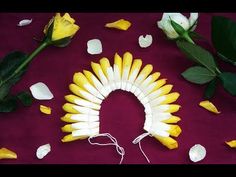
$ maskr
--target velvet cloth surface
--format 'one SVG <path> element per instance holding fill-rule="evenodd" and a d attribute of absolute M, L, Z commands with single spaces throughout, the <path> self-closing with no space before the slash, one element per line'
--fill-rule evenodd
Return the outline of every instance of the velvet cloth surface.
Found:
<path fill-rule="evenodd" d="M 215 97 L 211 100 L 221 112 L 218 116 L 198 106 L 199 102 L 203 100 L 202 97 L 205 86 L 192 84 L 182 78 L 181 73 L 194 64 L 179 51 L 174 41 L 167 40 L 163 32 L 157 26 L 157 22 L 162 18 L 162 13 L 70 13 L 80 28 L 70 44 L 64 48 L 48 47 L 34 58 L 22 80 L 11 90 L 15 93 L 24 89 L 28 89 L 33 83 L 42 82 L 48 85 L 54 96 L 53 100 L 46 101 L 34 100 L 32 106 L 28 107 L 21 106 L 17 111 L 10 113 L 0 113 L 0 147 L 5 147 L 17 152 L 18 160 L 0 160 L 0 164 L 119 164 L 120 158 L 113 145 L 104 147 L 90 145 L 87 140 L 79 140 L 68 143 L 62 143 L 61 138 L 66 134 L 61 131 L 61 127 L 65 125 L 60 119 L 65 113 L 62 109 L 62 105 L 66 102 L 64 96 L 71 93 L 67 87 L 72 81 L 72 77 L 75 72 L 80 72 L 84 69 L 91 70 L 90 61 L 98 62 L 101 57 L 108 57 L 113 65 L 113 55 L 117 52 L 121 55 L 127 51 L 131 52 L 134 58 L 142 59 L 143 65 L 152 64 L 155 71 L 161 72 L 161 78 L 168 78 L 167 83 L 174 85 L 173 90 L 181 94 L 176 103 L 181 105 L 181 109 L 174 114 L 182 118 L 178 125 L 182 128 L 182 132 L 177 139 L 179 145 L 178 149 L 170 150 L 163 146 L 154 137 L 146 137 L 142 142 L 142 147 L 152 164 L 191 164 L 188 155 L 189 149 L 196 144 L 201 144 L 206 148 L 207 152 L 206 158 L 198 164 L 236 164 L 235 150 L 226 146 L 225 142 L 236 138 L 236 108 L 236 99 L 224 91 L 222 87 L 218 88 Z M 109 133 L 115 137 L 120 145 L 125 149 L 123 164 L 148 164 L 137 146 L 131 143 L 136 137 L 145 132 L 143 128 L 145 115 L 144 108 L 135 96 L 128 92 L 120 91 L 114 91 L 103 101 L 100 113 L 100 133 Z M 43 38 L 43 28 L 55 13 L 0 13 L 0 36 L 1 40 L 0 47 L 0 57 L 13 50 L 19 50 L 28 53 L 32 52 L 39 44 L 32 37 Z M 207 41 L 210 41 L 211 19 L 212 15 L 223 15 L 236 20 L 236 14 L 200 13 L 198 25 L 195 31 L 206 37 Z M 133 24 L 126 32 L 103 27 L 106 23 L 115 21 L 122 18 L 128 20 Z M 104 48 L 102 54 L 96 55 L 87 54 L 87 41 L 95 38 L 100 39 Z M 150 33 L 153 37 L 153 44 L 145 49 L 138 47 L 138 36 Z M 40 145 L 51 143 L 52 151 L 42 160 L 37 159 L 36 150 Z M 39 110 L 39 104 L 52 107 L 52 115 L 42 114 Z M 28 19 L 34 19 L 30 25 L 23 27 L 17 27 L 19 20 Z M 236 72 L 234 67 L 219 61 L 220 66 L 226 70 Z M 199 44 L 213 52 L 211 45 L 201 40 Z M 107 139 L 97 138 L 96 141 L 107 142 Z"/>

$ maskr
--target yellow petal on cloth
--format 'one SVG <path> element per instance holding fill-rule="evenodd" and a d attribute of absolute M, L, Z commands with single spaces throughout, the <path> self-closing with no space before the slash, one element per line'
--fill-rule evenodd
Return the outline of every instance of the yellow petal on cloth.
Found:
<path fill-rule="evenodd" d="M 51 108 L 43 105 L 40 105 L 40 111 L 45 114 L 49 114 L 47 115 L 51 114 Z"/>
<path fill-rule="evenodd" d="M 63 16 L 60 15 L 60 13 L 56 13 L 55 17 L 49 21 L 48 25 L 46 25 L 44 29 L 44 33 L 46 34 L 48 30 L 52 23 L 53 23 L 52 41 L 54 41 L 62 39 L 68 37 L 72 38 L 79 29 L 80 27 L 78 25 L 74 24 L 75 22 L 76 21 L 72 18 L 71 18 L 69 14 L 67 13 Z"/>
<path fill-rule="evenodd" d="M 82 140 L 88 138 L 88 136 L 77 136 L 75 137 L 71 135 L 73 134 L 69 134 L 69 135 L 64 136 L 62 140 L 60 140 L 64 143 L 67 142 L 71 142 L 77 140 Z"/>
<path fill-rule="evenodd" d="M 168 148 L 170 149 L 174 149 L 178 148 L 178 142 L 172 138 L 170 137 L 163 137 L 158 135 L 154 135 L 154 136 L 157 140 L 161 142 L 161 144 L 162 144 Z"/>
<path fill-rule="evenodd" d="M 69 123 L 75 123 L 79 121 L 71 119 L 71 117 L 73 114 L 68 113 L 66 114 L 62 117 L 61 118 L 62 121 Z"/>
<path fill-rule="evenodd" d="M 199 104 L 199 106 L 200 106 L 211 112 L 216 113 L 214 114 L 219 114 L 220 113 L 217 109 L 213 103 L 207 100 L 203 101 L 202 100 Z"/>
<path fill-rule="evenodd" d="M 164 123 L 176 123 L 180 121 L 182 119 L 177 116 L 171 116 L 170 118 L 162 121 Z"/>
<path fill-rule="evenodd" d="M 225 142 L 228 146 L 232 148 L 236 148 L 236 140 L 230 140 L 232 141 Z"/>
<path fill-rule="evenodd" d="M 105 24 L 105 27 L 110 28 L 115 28 L 121 30 L 128 30 L 128 29 L 131 25 L 132 24 L 128 21 L 124 19 L 119 19 L 121 20 L 118 20 L 114 22 Z"/>
<path fill-rule="evenodd" d="M 178 137 L 182 131 L 181 128 L 177 125 L 170 125 L 170 130 L 169 128 L 168 133 L 170 133 L 170 135 L 174 137 Z"/>
<path fill-rule="evenodd" d="M 0 151 L 0 159 L 17 159 L 17 154 L 14 152 L 6 148 L 1 148 Z"/>

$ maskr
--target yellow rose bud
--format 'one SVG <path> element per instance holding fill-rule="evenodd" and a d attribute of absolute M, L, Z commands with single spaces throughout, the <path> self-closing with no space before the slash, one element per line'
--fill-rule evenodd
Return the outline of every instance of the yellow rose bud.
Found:
<path fill-rule="evenodd" d="M 72 38 L 79 29 L 80 28 L 79 26 L 75 24 L 75 20 L 73 18 L 72 19 L 68 13 L 65 13 L 64 16 L 61 16 L 60 13 L 56 13 L 56 14 L 49 22 L 45 27 L 44 29 L 44 33 L 47 35 L 50 35 L 50 32 L 51 34 L 51 36 L 49 36 L 51 39 L 51 41 L 56 41 L 65 38 Z M 50 31 L 51 30 L 52 30 L 52 32 Z M 49 28 L 53 28 L 51 29 Z M 51 26 L 52 25 L 54 26 Z"/>

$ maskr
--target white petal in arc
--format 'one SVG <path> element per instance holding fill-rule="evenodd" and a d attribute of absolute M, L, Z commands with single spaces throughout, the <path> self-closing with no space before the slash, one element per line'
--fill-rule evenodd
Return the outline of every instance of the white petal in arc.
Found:
<path fill-rule="evenodd" d="M 133 58 L 132 54 L 128 52 L 126 52 L 123 56 L 123 62 L 122 69 L 123 67 L 122 74 L 121 89 L 124 90 L 125 90 L 127 81 L 128 79 L 131 67 Z"/>
<path fill-rule="evenodd" d="M 87 43 L 87 51 L 88 53 L 93 55 L 96 54 L 101 54 L 102 52 L 102 44 L 100 40 L 98 39 L 91 39 L 93 40 L 89 40 Z"/>
<path fill-rule="evenodd" d="M 93 95 L 97 97 L 102 100 L 104 99 L 104 95 L 103 97 L 98 90 L 91 84 L 90 84 L 88 80 L 84 75 L 83 73 L 79 72 L 77 74 L 76 72 L 73 76 L 73 82 L 79 86 L 83 88 L 89 92 Z"/>
<path fill-rule="evenodd" d="M 101 67 L 100 64 L 93 62 L 91 62 L 91 65 L 93 70 L 97 77 L 98 77 L 105 88 L 107 90 L 108 90 L 109 93 L 112 91 L 109 85 L 108 80 L 103 72 Z"/>
<path fill-rule="evenodd" d="M 99 115 L 99 111 L 91 109 L 86 107 L 78 106 L 73 106 L 74 109 L 83 114 L 93 115 L 98 116 Z"/>
<path fill-rule="evenodd" d="M 41 146 L 37 149 L 36 154 L 36 155 L 38 159 L 43 159 L 51 150 L 51 148 L 50 144 L 46 144 Z"/>
<path fill-rule="evenodd" d="M 102 102 L 102 100 L 98 98 L 86 91 L 81 88 L 75 84 L 71 84 L 70 83 L 69 88 L 72 92 L 73 93 L 83 98 L 89 100 L 87 101 L 93 102 L 99 104 L 103 103 Z"/>
<path fill-rule="evenodd" d="M 135 92 L 135 88 L 139 88 L 139 86 L 148 76 L 152 71 L 153 70 L 153 66 L 151 64 L 147 64 L 141 71 L 138 76 L 135 80 L 135 81 L 131 89 L 132 94 L 133 93 Z"/>
<path fill-rule="evenodd" d="M 91 129 L 84 129 L 72 131 L 72 135 L 73 137 L 82 136 L 93 136 L 99 134 L 99 127 Z"/>
<path fill-rule="evenodd" d="M 92 122 L 99 121 L 99 116 L 94 115 L 82 114 L 71 114 L 71 117 L 69 117 L 73 120 L 85 122 Z"/>
<path fill-rule="evenodd" d="M 32 19 L 23 19 L 25 20 L 21 20 L 17 25 L 18 26 L 26 26 L 32 23 Z"/>
<path fill-rule="evenodd" d="M 102 84 L 97 78 L 97 77 L 93 75 L 90 71 L 85 70 L 83 71 L 85 75 L 90 82 L 104 97 L 107 97 L 108 96 L 110 92 L 107 90 L 105 88 Z"/>
<path fill-rule="evenodd" d="M 47 85 L 41 82 L 37 82 L 39 83 L 33 84 L 34 85 L 30 86 L 30 90 L 34 98 L 40 100 L 49 100 L 53 98 L 54 97 L 53 95 L 47 86 Z"/>
<path fill-rule="evenodd" d="M 135 59 L 133 62 L 129 75 L 127 83 L 125 90 L 129 92 L 130 91 L 131 91 L 132 86 L 134 82 L 137 77 L 140 70 L 141 69 L 142 61 L 141 59 Z"/>
<path fill-rule="evenodd" d="M 151 35 L 145 35 L 145 38 L 144 35 L 140 35 L 138 40 L 139 44 L 139 45 L 141 48 L 145 48 L 149 47 L 152 43 L 153 39 Z"/>
<path fill-rule="evenodd" d="M 72 128 L 77 129 L 91 129 L 99 127 L 99 122 L 77 122 L 79 123 L 75 123 L 71 124 Z"/>

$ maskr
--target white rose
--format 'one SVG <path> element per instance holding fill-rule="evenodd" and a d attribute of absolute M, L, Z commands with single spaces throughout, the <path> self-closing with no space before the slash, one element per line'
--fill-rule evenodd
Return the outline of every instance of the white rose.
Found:
<path fill-rule="evenodd" d="M 191 31 L 195 30 L 197 23 L 196 24 L 198 17 L 198 13 L 190 13 L 190 15 L 189 19 L 180 13 L 163 13 L 162 20 L 157 22 L 158 27 L 164 31 L 168 38 L 173 39 L 175 39 L 179 37 L 179 35 L 174 29 L 171 24 L 171 20 L 175 22 L 181 26 L 187 31 L 189 30 Z"/>

